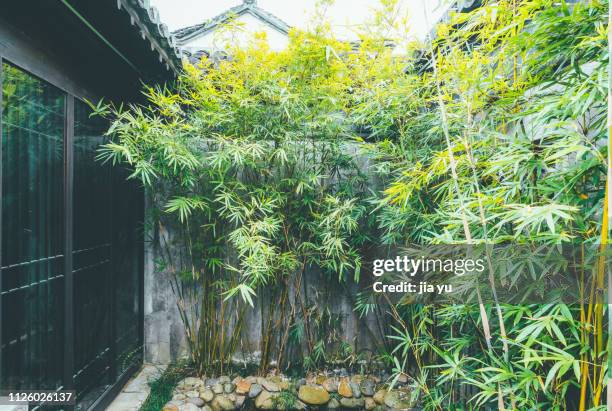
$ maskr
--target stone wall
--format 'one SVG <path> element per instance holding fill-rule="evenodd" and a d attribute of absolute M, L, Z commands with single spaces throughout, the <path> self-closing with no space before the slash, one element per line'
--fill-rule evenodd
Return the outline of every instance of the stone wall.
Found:
<path fill-rule="evenodd" d="M 414 382 L 409 380 L 407 376 L 401 375 L 392 388 L 388 383 L 388 379 L 375 374 L 365 375 L 356 374 L 351 376 L 342 371 L 337 373 L 311 374 L 302 378 L 293 380 L 281 375 L 269 375 L 265 377 L 250 376 L 245 378 L 238 376 L 231 380 L 229 376 L 222 376 L 215 378 L 204 378 L 188 377 L 181 381 L 174 390 L 172 399 L 164 406 L 163 411 L 202 411 L 252 409 L 275 410 L 340 409 L 353 409 L 383 411 L 415 409 L 417 402 L 413 395 Z"/>

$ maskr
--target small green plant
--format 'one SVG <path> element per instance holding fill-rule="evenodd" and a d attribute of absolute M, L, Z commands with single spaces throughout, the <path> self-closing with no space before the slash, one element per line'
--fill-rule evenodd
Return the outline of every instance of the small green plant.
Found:
<path fill-rule="evenodd" d="M 171 400 L 173 390 L 180 381 L 186 377 L 193 375 L 194 371 L 193 367 L 189 364 L 185 362 L 169 365 L 160 377 L 149 383 L 151 389 L 150 394 L 145 403 L 141 406 L 140 411 L 158 411 L 162 409 L 167 402 Z"/>
<path fill-rule="evenodd" d="M 297 404 L 299 400 L 296 392 L 295 387 L 289 387 L 291 388 L 281 390 L 278 395 L 273 398 L 273 404 L 276 409 L 281 409 L 288 410 L 295 409 Z"/>
<path fill-rule="evenodd" d="M 335 400 L 339 402 L 342 397 L 336 392 L 331 392 L 330 394 L 329 392 L 330 400 L 332 399 Z"/>

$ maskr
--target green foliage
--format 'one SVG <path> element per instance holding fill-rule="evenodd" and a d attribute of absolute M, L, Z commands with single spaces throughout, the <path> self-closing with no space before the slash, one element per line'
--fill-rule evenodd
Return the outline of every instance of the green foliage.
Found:
<path fill-rule="evenodd" d="M 607 1 L 593 0 L 572 5 L 552 0 L 488 0 L 471 12 L 453 15 L 449 23 L 437 26 L 437 38 L 425 46 L 406 42 L 404 19 L 397 15 L 397 1 L 385 1 L 358 46 L 332 39 L 325 21 L 308 32 L 293 31 L 287 50 L 272 53 L 262 36 L 256 36 L 246 48 L 232 50 L 230 60 L 186 67 L 174 90 L 146 88 L 149 107 L 110 108 L 101 106 L 96 111 L 114 116 L 110 142 L 99 152 L 102 161 L 129 164 L 150 193 L 153 219 L 162 246 L 169 245 L 158 268 L 171 273 L 197 372 L 225 369 L 239 341 L 245 310 L 264 294 L 269 304 L 261 304 L 262 373 L 274 355 L 280 369 L 295 363 L 298 356 L 307 369 L 339 361 L 350 365 L 362 359 L 338 331 L 343 320 L 306 296 L 309 270 L 316 269 L 343 286 L 363 280 L 362 269 L 369 267 L 372 249 L 381 245 L 391 250 L 410 245 L 495 243 L 534 246 L 598 241 L 606 171 Z M 480 409 L 502 405 L 509 409 L 595 409 L 601 405 L 605 372 L 603 305 L 493 305 L 467 306 L 379 305 L 364 291 L 353 301 L 360 316 L 376 315 L 380 334 L 388 334 L 379 356 L 394 371 L 396 380 L 402 372 L 414 376 L 424 409 Z M 390 38 L 409 52 L 400 57 L 385 46 Z M 596 283 L 580 285 L 583 291 L 595 293 Z"/>
<path fill-rule="evenodd" d="M 276 409 L 283 409 L 288 410 L 295 409 L 297 404 L 299 400 L 296 391 L 294 387 L 290 387 L 289 389 L 285 389 L 281 390 L 279 394 L 273 398 L 273 404 Z"/>
<path fill-rule="evenodd" d="M 165 249 L 157 269 L 170 272 L 193 357 L 201 372 L 226 367 L 238 343 L 245 308 L 255 308 L 257 295 L 265 289 L 271 290 L 269 304 L 263 304 L 261 331 L 262 372 L 268 364 L 273 350 L 280 364 L 285 354 L 304 353 L 304 359 L 319 364 L 341 343 L 330 339 L 331 327 L 326 325 L 324 334 L 305 293 L 289 293 L 307 286 L 303 277 L 307 270 L 317 266 L 330 281 L 340 284 L 360 280 L 363 249 L 371 246 L 375 229 L 367 177 L 354 124 L 348 115 L 357 89 L 401 74 L 403 65 L 392 58 L 383 40 L 367 39 L 356 49 L 349 43 L 332 39 L 324 23 L 311 32 L 292 32 L 289 47 L 284 52 L 270 52 L 264 38 L 256 36 L 247 48 L 232 50 L 232 59 L 215 64 L 204 60 L 196 67 L 187 64 L 174 89 L 145 88 L 148 107 L 114 108 L 100 105 L 96 111 L 114 118 L 109 134 L 113 139 L 100 150 L 99 160 L 130 165 L 133 170 L 131 178 L 137 178 L 147 187 L 153 208 L 150 224 L 160 233 L 160 246 Z M 325 353 L 319 358 L 315 349 L 323 343 Z M 175 248 L 186 250 L 177 257 Z M 221 331 L 212 330 L 220 323 Z"/>
<path fill-rule="evenodd" d="M 151 389 L 150 394 L 147 399 L 141 407 L 140 411 L 160 411 L 172 397 L 172 393 L 177 384 L 184 378 L 190 375 L 194 371 L 187 364 L 183 363 L 171 364 L 160 377 L 154 380 L 149 383 Z"/>
<path fill-rule="evenodd" d="M 603 195 L 602 186 L 605 164 L 600 142 L 605 140 L 607 53 L 602 28 L 607 8 L 600 2 L 575 6 L 570 10 L 546 0 L 516 2 L 506 1 L 489 2 L 471 13 L 456 16 L 452 24 L 439 28 L 440 37 L 436 43 L 437 63 L 442 96 L 447 112 L 453 155 L 457 163 L 458 183 L 463 199 L 458 198 L 451 174 L 448 148 L 442 141 L 442 128 L 436 107 L 423 110 L 438 98 L 434 77 L 425 73 L 410 94 L 419 114 L 406 121 L 404 113 L 394 113 L 394 117 L 406 123 L 404 127 L 409 132 L 397 132 L 395 138 L 377 145 L 380 158 L 389 162 L 383 166 L 393 174 L 386 191 L 386 203 L 399 207 L 384 211 L 382 226 L 390 237 L 396 238 L 395 228 L 405 220 L 417 220 L 420 230 L 414 230 L 414 224 L 405 225 L 407 241 L 455 242 L 464 240 L 460 214 L 468 216 L 474 240 L 491 241 L 556 242 L 592 236 L 596 231 L 598 219 L 592 219 L 594 210 L 600 207 Z M 482 210 L 491 233 L 486 234 L 478 216 Z M 465 26 L 460 30 L 450 29 L 453 24 Z M 418 141 L 428 142 L 414 149 Z M 529 29 L 522 29 L 529 19 Z"/>
<path fill-rule="evenodd" d="M 599 241 L 606 170 L 606 114 L 608 55 L 606 36 L 608 5 L 605 1 L 588 1 L 573 5 L 545 0 L 491 0 L 469 13 L 455 14 L 449 23 L 439 26 L 432 47 L 424 53 L 430 64 L 429 70 L 414 71 L 388 87 L 395 91 L 380 93 L 383 103 L 364 99 L 357 117 L 369 123 L 374 135 L 387 136 L 367 148 L 379 158 L 378 168 L 386 183 L 385 197 L 379 202 L 382 239 L 389 244 L 521 243 L 534 245 L 593 242 Z M 398 325 L 390 338 L 395 341 L 395 371 L 416 373 L 426 409 L 462 409 L 504 406 L 515 409 L 583 409 L 600 406 L 604 382 L 606 353 L 599 341 L 604 338 L 603 305 L 509 306 L 497 303 L 493 306 L 399 306 L 393 315 Z M 592 289 L 593 284 L 582 284 L 582 290 Z M 385 102 L 392 110 L 380 110 Z"/>

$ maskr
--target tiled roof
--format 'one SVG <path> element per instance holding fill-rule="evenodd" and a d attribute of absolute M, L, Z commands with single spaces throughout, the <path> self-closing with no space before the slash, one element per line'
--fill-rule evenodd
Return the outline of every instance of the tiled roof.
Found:
<path fill-rule="evenodd" d="M 225 12 L 203 23 L 186 27 L 175 31 L 171 34 L 176 38 L 179 45 L 184 44 L 194 38 L 209 32 L 233 18 L 241 16 L 245 14 L 250 14 L 283 33 L 288 34 L 290 26 L 279 18 L 257 6 L 256 0 L 244 0 L 242 4 L 231 8 Z"/>
<path fill-rule="evenodd" d="M 124 9 L 130 16 L 132 24 L 138 26 L 142 37 L 148 39 L 151 44 L 151 48 L 158 52 L 160 61 L 164 63 L 175 71 L 181 70 L 182 51 L 175 36 L 170 32 L 167 26 L 160 21 L 159 12 L 155 7 L 151 6 L 149 0 L 117 0 L 117 6 Z"/>

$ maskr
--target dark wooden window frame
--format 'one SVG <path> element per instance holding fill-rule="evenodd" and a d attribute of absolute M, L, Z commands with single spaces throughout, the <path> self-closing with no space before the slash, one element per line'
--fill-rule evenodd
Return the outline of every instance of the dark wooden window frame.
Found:
<path fill-rule="evenodd" d="M 8 63 L 55 86 L 66 94 L 65 105 L 64 149 L 64 206 L 65 214 L 64 223 L 65 245 L 64 290 L 65 294 L 64 307 L 64 385 L 61 389 L 74 389 L 74 331 L 73 264 L 72 260 L 73 242 L 73 212 L 74 150 L 73 146 L 74 130 L 74 99 L 96 101 L 98 97 L 65 75 L 62 65 L 51 58 L 41 60 L 41 52 L 37 47 L 29 43 L 25 37 L 16 35 L 5 24 L 0 24 L 0 113 L 2 113 L 2 103 L 3 63 Z M 134 364 L 122 373 L 119 377 L 91 406 L 90 410 L 104 410 L 110 403 L 129 379 L 139 368 L 139 364 Z M 139 345 L 143 347 L 144 323 L 144 279 L 143 262 L 144 250 L 140 249 L 140 270 L 138 278 L 139 303 L 139 312 L 138 331 Z M 0 206 L 2 203 L 2 142 L 0 137 Z M 2 381 L 3 360 L 0 354 L 0 381 Z M 114 323 L 115 310 L 110 310 L 110 323 Z M 2 118 L 0 114 L 0 136 L 2 136 Z M 2 306 L 0 293 L 0 320 L 2 317 Z M 75 406 L 63 408 L 68 411 L 73 411 Z M 0 211 L 0 233 L 2 226 L 2 215 Z M 0 290 L 2 285 L 2 276 L 0 271 Z M 2 341 L 2 327 L 0 327 L 0 341 Z M 2 266 L 2 257 L 0 251 L 0 267 Z M 0 250 L 2 246 L 2 238 L 0 234 Z"/>

